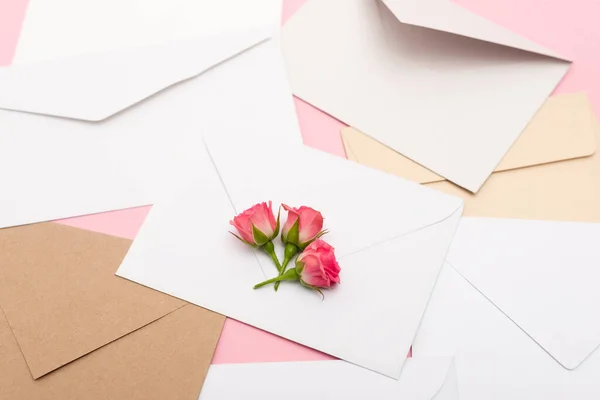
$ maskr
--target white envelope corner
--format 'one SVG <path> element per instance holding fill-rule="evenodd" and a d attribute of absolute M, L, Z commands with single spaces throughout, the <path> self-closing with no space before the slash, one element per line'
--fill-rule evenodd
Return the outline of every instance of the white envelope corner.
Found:
<path fill-rule="evenodd" d="M 592 223 L 476 218 L 463 218 L 447 258 L 448 264 L 444 267 L 420 328 L 413 349 L 414 356 L 453 355 L 456 359 L 460 391 L 466 400 L 485 398 L 495 395 L 500 398 L 593 399 L 600 397 L 600 386 L 597 379 L 600 369 L 600 325 L 596 316 L 600 310 L 599 273 L 600 257 L 597 244 L 600 240 L 600 224 Z"/>

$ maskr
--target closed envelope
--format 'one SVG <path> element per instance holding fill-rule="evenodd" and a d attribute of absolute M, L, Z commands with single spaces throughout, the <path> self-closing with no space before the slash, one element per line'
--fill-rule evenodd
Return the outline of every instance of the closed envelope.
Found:
<path fill-rule="evenodd" d="M 575 317 L 561 320 L 568 326 L 554 332 L 547 331 L 540 336 L 538 331 L 525 331 L 520 325 L 524 322 L 512 319 L 523 317 L 522 312 L 515 313 L 501 309 L 491 301 L 494 293 L 489 291 L 482 292 L 471 284 L 456 270 L 446 264 L 442 270 L 413 346 L 414 357 L 454 355 L 458 386 L 462 400 L 497 399 L 592 400 L 600 397 L 600 384 L 597 379 L 600 372 L 600 354 L 597 350 L 574 369 L 565 368 L 556 358 L 560 353 L 551 353 L 535 341 L 549 339 L 553 332 L 555 344 L 565 344 L 577 347 L 577 337 L 561 336 L 572 331 L 572 323 L 582 315 L 575 309 Z M 564 289 L 560 286 L 556 287 L 554 296 L 537 299 L 538 305 L 547 299 L 547 310 L 541 312 L 541 319 L 547 318 L 552 312 L 556 312 L 557 321 L 574 302 L 566 295 L 580 279 L 576 274 L 587 268 L 587 277 L 593 277 L 592 271 L 598 264 L 597 255 L 584 263 L 579 254 L 572 253 L 568 258 L 565 249 L 576 241 L 574 239 L 557 245 L 564 250 L 561 258 L 565 272 Z M 525 300 L 523 312 L 533 311 L 531 307 L 536 286 Z M 554 280 L 557 262 L 551 262 L 548 286 L 556 284 Z M 524 284 L 530 284 L 535 278 L 525 275 L 534 271 L 527 267 L 520 276 L 525 278 Z M 514 281 L 517 300 L 523 300 L 521 282 Z M 561 254 L 551 247 L 557 243 L 550 241 L 544 249 L 551 254 Z M 541 273 L 536 277 L 542 286 L 548 274 Z M 590 300 L 589 293 L 583 292 L 580 298 Z M 532 320 L 539 320 L 536 314 L 527 316 Z M 586 290 L 593 283 L 586 283 L 581 288 Z M 565 309 L 558 300 L 566 300 Z M 588 319 L 595 320 L 595 314 L 589 314 Z M 487 260 L 491 260 L 497 253 L 488 255 Z M 565 233 L 575 233 L 574 229 L 567 229 Z M 522 247 L 531 242 L 528 237 Z M 507 293 L 511 291 L 511 286 L 506 288 Z M 587 233 L 584 228 L 579 234 Z M 581 249 L 578 245 L 573 251 Z M 579 239 L 588 240 L 580 235 Z"/>
<path fill-rule="evenodd" d="M 4 187 L 0 202 L 0 227 L 11 226 L 150 204 L 197 169 L 196 155 L 203 147 L 201 135 L 210 131 L 233 139 L 241 134 L 257 137 L 275 137 L 299 143 L 301 139 L 292 98 L 286 76 L 278 40 L 270 38 L 271 28 L 238 31 L 160 45 L 129 48 L 26 64 L 0 69 L 0 167 Z"/>
<path fill-rule="evenodd" d="M 592 222 L 600 222 L 600 188 L 597 184 L 600 180 L 600 155 L 596 153 L 591 156 L 493 173 L 482 189 L 475 196 L 449 182 L 436 182 L 424 184 L 428 187 L 463 198 L 465 202 L 465 216 Z M 548 125 L 563 126 L 563 132 L 575 141 L 586 144 L 580 148 L 595 151 L 595 145 L 600 139 L 600 126 L 596 120 L 587 101 L 581 102 L 579 95 L 561 96 L 562 110 L 555 110 L 556 118 L 548 119 Z M 401 162 L 396 163 L 397 154 L 389 162 L 377 166 L 385 171 L 404 176 L 404 170 L 397 169 Z M 373 148 L 374 155 L 383 155 L 390 150 L 378 144 L 376 151 L 369 143 L 369 149 Z M 542 154 L 551 155 L 541 150 L 534 156 L 541 160 Z M 360 161 L 367 160 L 367 166 L 373 158 L 364 158 L 362 151 Z M 549 101 L 539 115 L 545 114 Z M 535 119 L 532 123 L 538 125 L 539 119 Z M 594 137 L 591 144 L 589 139 L 590 136 Z M 540 143 L 540 149 L 547 145 Z M 563 125 L 567 120 L 571 123 Z M 356 148 L 357 154 L 360 148 Z"/>
<path fill-rule="evenodd" d="M 278 24 L 281 16 L 281 0 L 255 0 L 251 2 L 244 0 L 106 0 L 99 2 L 92 0 L 29 0 L 25 19 L 20 33 L 13 64 L 27 63 L 91 53 L 100 53 L 118 49 L 163 43 L 221 33 L 246 27 L 255 27 L 266 24 Z"/>
<path fill-rule="evenodd" d="M 0 230 L 0 388 L 0 399 L 122 399 L 196 399 L 212 357 L 224 321 L 224 317 L 114 276 L 114 273 L 132 241 L 51 223 Z"/>
<path fill-rule="evenodd" d="M 293 16 L 283 29 L 284 54 L 293 91 L 299 97 L 384 144 L 437 174 L 472 192 L 477 192 L 566 72 L 570 64 L 550 51 L 526 40 L 446 0 L 315 0 L 309 2 Z"/>
<path fill-rule="evenodd" d="M 257 399 L 275 400 L 283 397 L 292 400 L 300 400 L 308 398 L 317 398 L 323 400 L 352 399 L 405 400 L 459 400 L 453 361 L 451 357 L 422 357 L 407 359 L 400 380 L 393 380 L 342 361 L 330 361 L 211 365 L 199 400 Z"/>
<path fill-rule="evenodd" d="M 596 147 L 590 103 L 585 93 L 575 93 L 551 96 L 544 104 L 496 168 L 494 172 L 516 169 L 536 165 L 588 156 L 595 152 Z M 352 127 L 346 127 L 341 130 L 342 139 L 347 156 L 350 159 L 373 168 L 380 169 L 419 183 L 427 183 L 443 181 L 442 177 L 423 167 Z"/>
<path fill-rule="evenodd" d="M 462 203 L 459 199 L 424 188 L 418 185 L 303 146 L 257 141 L 248 135 L 233 141 L 221 135 L 206 135 L 206 152 L 198 152 L 199 174 L 174 197 L 155 204 L 117 273 L 121 276 L 313 348 L 392 377 L 398 377 L 462 211 Z M 272 261 L 262 253 L 256 254 L 228 233 L 231 228 L 228 222 L 233 216 L 256 203 L 270 200 L 277 206 L 282 203 L 294 206 L 307 205 L 321 211 L 325 218 L 326 240 L 334 246 L 342 269 L 341 284 L 325 292 L 325 298 L 295 283 L 284 282 L 277 293 L 269 286 L 255 291 L 252 285 L 277 274 Z"/>

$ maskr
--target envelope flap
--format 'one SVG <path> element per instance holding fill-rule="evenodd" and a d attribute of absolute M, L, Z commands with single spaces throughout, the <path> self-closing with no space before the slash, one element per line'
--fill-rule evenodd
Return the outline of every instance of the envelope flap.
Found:
<path fill-rule="evenodd" d="M 287 143 L 258 143 L 248 136 L 237 139 L 235 145 L 222 136 L 206 135 L 207 147 L 236 211 L 240 212 L 259 201 L 272 200 L 275 205 L 284 204 L 295 207 L 308 205 L 322 212 L 326 217 L 326 224 L 329 231 L 327 238 L 335 243 L 339 256 L 351 254 L 437 223 L 456 213 L 462 205 L 461 199 L 443 195 L 400 178 L 368 168 L 305 146 L 291 145 Z M 421 214 L 414 210 L 428 210 Z"/>
<path fill-rule="evenodd" d="M 558 54 L 488 20 L 448 0 L 381 0 L 401 22 L 422 27 L 446 32 L 518 49 L 551 57 L 566 60 Z"/>
<path fill-rule="evenodd" d="M 184 305 L 182 301 L 132 283 L 114 276 L 115 270 L 129 248 L 130 241 L 53 223 L 45 223 L 0 230 L 0 306 L 4 311 L 32 375 L 36 379 L 119 338 L 152 322 Z"/>
<path fill-rule="evenodd" d="M 272 32 L 270 28 L 258 28 L 249 30 L 239 31 L 196 40 L 181 41 L 162 45 L 117 49 L 106 53 L 81 55 L 49 61 L 0 68 L 0 108 L 91 121 L 101 121 L 172 85 L 195 76 L 269 38 Z"/>
<path fill-rule="evenodd" d="M 545 221 L 491 219 L 482 218 L 464 218 L 461 222 L 447 259 L 458 272 L 565 368 L 574 370 L 600 345 L 600 323 L 596 317 L 600 311 L 600 255 L 597 245 L 600 241 L 600 224 Z"/>

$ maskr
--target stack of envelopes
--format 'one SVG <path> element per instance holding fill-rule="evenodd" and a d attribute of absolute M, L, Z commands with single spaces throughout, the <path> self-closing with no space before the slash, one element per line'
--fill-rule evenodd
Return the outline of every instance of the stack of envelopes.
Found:
<path fill-rule="evenodd" d="M 595 154 L 600 128 L 584 93 L 549 96 L 571 66 L 569 60 L 444 0 L 309 0 L 278 33 L 279 0 L 261 0 L 250 6 L 244 0 L 159 2 L 109 1 L 102 5 L 70 0 L 32 0 L 13 67 L 0 68 L 0 167 L 4 191 L 0 199 L 0 335 L 0 399 L 196 399 L 224 399 L 337 398 L 418 399 L 598 399 L 599 347 L 600 277 L 600 157 Z M 325 301 L 299 285 L 282 284 L 278 292 L 251 288 L 276 273 L 267 255 L 240 244 L 228 232 L 231 217 L 266 199 L 276 204 L 308 205 L 322 212 L 342 270 L 342 283 L 325 293 Z M 337 357 L 339 361 L 230 365 L 209 367 L 225 316 Z M 291 93 L 349 125 L 340 132 L 348 160 L 303 146 Z M 134 242 L 44 221 L 154 204 Z M 80 17 L 76 22 L 63 16 L 67 8 Z M 232 7 L 241 7 L 243 18 L 230 16 Z M 132 30 L 128 22 L 141 17 Z"/>

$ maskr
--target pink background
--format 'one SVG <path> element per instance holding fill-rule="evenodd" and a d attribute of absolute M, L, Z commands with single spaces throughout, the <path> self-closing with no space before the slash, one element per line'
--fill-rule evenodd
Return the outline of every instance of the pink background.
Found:
<path fill-rule="evenodd" d="M 600 14 L 600 0 L 456 0 L 457 3 L 571 59 L 574 63 L 569 73 L 557 89 L 557 93 L 587 91 L 597 116 L 600 116 L 600 25 L 596 22 Z M 228 318 L 212 363 L 224 363 L 315 360 L 329 359 L 329 356 L 277 337 Z M 345 156 L 338 130 L 343 124 L 296 98 L 296 107 L 305 144 L 341 156 Z M 59 222 L 69 225 L 128 238 L 134 238 L 150 207 L 132 209 L 68 219 Z M 28 0 L 0 0 L 0 66 L 10 65 L 16 47 L 21 26 L 27 7 Z M 284 0 L 283 22 L 287 20 L 306 0 Z"/>

